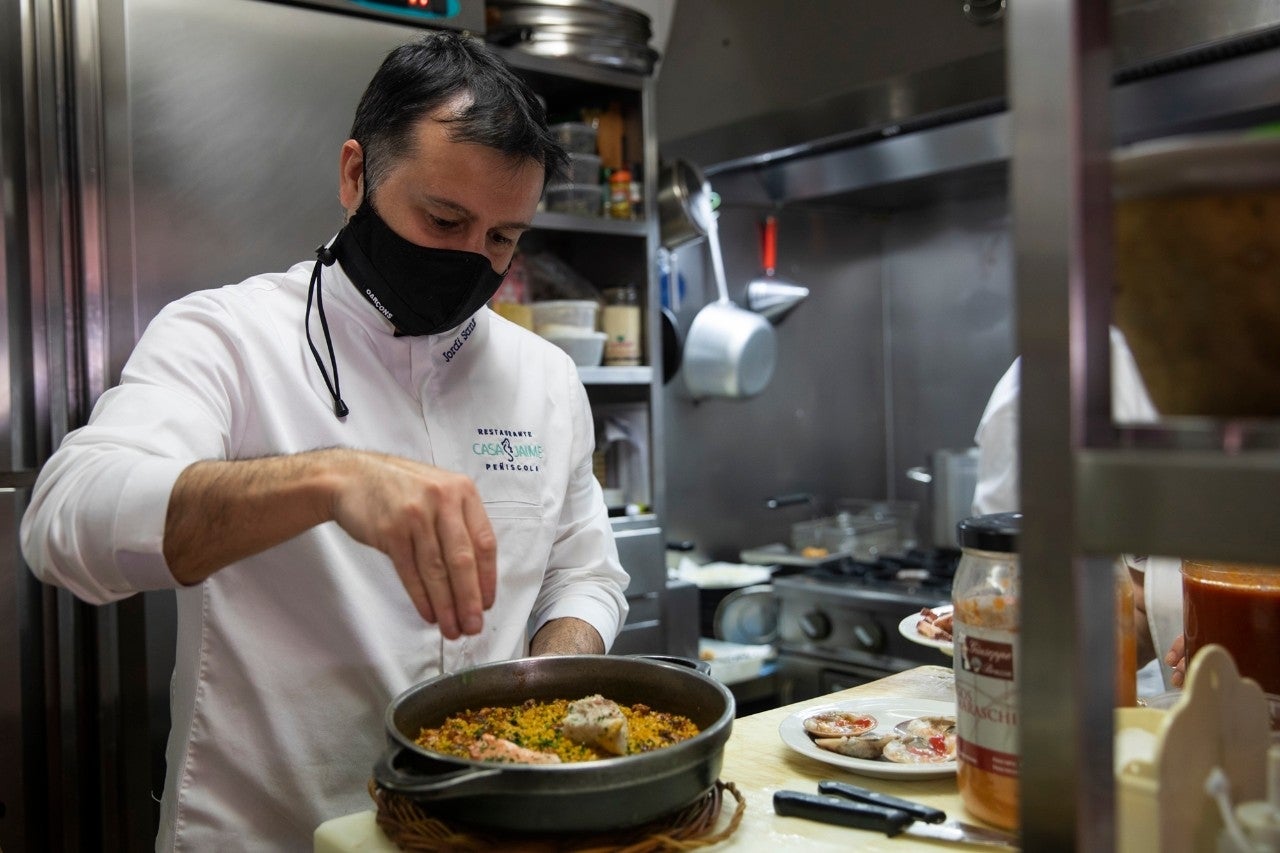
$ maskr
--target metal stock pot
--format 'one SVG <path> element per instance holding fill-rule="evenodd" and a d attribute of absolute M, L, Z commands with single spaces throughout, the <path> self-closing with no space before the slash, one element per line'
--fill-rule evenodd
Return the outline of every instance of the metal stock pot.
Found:
<path fill-rule="evenodd" d="M 695 668 L 660 659 L 596 655 L 529 657 L 485 665 L 421 682 L 394 699 L 384 715 L 389 748 L 374 769 L 374 778 L 381 787 L 426 803 L 445 803 L 450 817 L 487 828 L 526 831 L 598 831 L 637 825 L 673 812 L 696 801 L 715 785 L 736 709 L 729 689 Z M 430 751 L 414 743 L 422 727 L 436 727 L 455 712 L 487 706 L 513 706 L 528 700 L 576 699 L 598 693 L 621 704 L 643 703 L 657 710 L 688 716 L 701 730 L 693 739 L 651 752 L 584 762 L 549 765 L 502 764 L 465 759 Z"/>

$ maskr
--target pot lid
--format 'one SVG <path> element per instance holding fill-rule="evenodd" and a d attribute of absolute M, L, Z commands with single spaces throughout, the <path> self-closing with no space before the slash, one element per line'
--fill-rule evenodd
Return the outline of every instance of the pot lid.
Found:
<path fill-rule="evenodd" d="M 713 623 L 715 638 L 728 642 L 752 645 L 770 644 L 778 637 L 778 603 L 770 584 L 762 584 L 733 591 L 717 605 Z"/>

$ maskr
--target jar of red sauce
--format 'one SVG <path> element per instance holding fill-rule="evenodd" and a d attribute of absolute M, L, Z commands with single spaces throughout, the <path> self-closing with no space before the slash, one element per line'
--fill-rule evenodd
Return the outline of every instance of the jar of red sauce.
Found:
<path fill-rule="evenodd" d="M 1183 559 L 1183 586 L 1184 630 L 1188 663 L 1199 649 L 1214 643 L 1224 646 L 1233 658 L 1241 675 L 1255 679 L 1266 693 L 1280 695 L 1280 567 Z"/>

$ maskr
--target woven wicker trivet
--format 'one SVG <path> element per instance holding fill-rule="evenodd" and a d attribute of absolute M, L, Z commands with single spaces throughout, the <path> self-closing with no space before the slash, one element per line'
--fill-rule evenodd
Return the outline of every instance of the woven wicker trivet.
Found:
<path fill-rule="evenodd" d="M 573 851 L 577 853 L 670 853 L 693 850 L 721 842 L 733 834 L 741 822 L 746 803 L 734 784 L 718 781 L 706 796 L 670 816 L 624 830 L 599 833 L 538 834 L 534 836 L 453 825 L 433 815 L 417 801 L 381 789 L 370 779 L 369 792 L 377 807 L 376 821 L 379 828 L 400 849 L 409 853 L 435 853 L 494 850 L 546 853 L 553 851 Z M 734 813 L 725 829 L 715 831 L 720 818 L 725 790 L 738 802 Z"/>

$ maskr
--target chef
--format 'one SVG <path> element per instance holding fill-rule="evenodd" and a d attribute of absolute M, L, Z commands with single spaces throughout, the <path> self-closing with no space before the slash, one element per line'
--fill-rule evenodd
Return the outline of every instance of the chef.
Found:
<path fill-rule="evenodd" d="M 1138 694 L 1151 695 L 1182 684 L 1186 664 L 1183 653 L 1180 560 L 1176 558 L 1123 555 L 1134 585 L 1140 660 L 1147 662 L 1138 673 Z M 1018 421 L 1018 401 L 1020 389 L 1020 357 L 1012 364 L 993 390 L 975 433 L 975 442 L 979 450 L 977 479 L 973 507 L 974 515 L 1015 511 L 1019 508 Z M 1121 424 L 1151 423 L 1159 418 L 1126 340 L 1118 328 L 1110 328 L 1110 343 L 1113 419 Z"/>
<path fill-rule="evenodd" d="M 566 159 L 550 136 L 540 102 L 483 43 L 442 31 L 392 51 L 369 83 L 339 157 L 339 196 L 347 221 L 314 259 L 230 286 L 191 294 L 166 307 L 145 331 L 116 386 L 99 399 L 86 426 L 68 435 L 42 471 L 22 527 L 23 552 L 36 574 L 94 604 L 116 601 L 143 590 L 175 589 L 179 624 L 158 849 L 306 850 L 315 827 L 328 818 L 368 807 L 366 781 L 384 743 L 383 712 L 394 695 L 418 681 L 480 663 L 530 654 L 605 653 L 626 617 L 623 573 L 591 461 L 594 435 L 589 404 L 573 363 L 562 351 L 486 309 L 550 178 Z"/>

